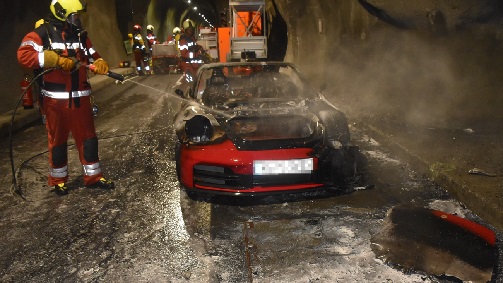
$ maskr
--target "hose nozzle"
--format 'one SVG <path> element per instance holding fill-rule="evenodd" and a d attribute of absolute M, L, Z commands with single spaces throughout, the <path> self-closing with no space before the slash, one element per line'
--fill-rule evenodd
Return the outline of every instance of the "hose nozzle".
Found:
<path fill-rule="evenodd" d="M 121 82 L 123 82 L 125 78 L 124 77 L 123 75 L 119 74 L 114 72 L 108 71 L 107 76 L 117 80 Z M 87 66 L 89 70 L 94 71 L 95 67 L 93 64 L 91 64 Z"/>

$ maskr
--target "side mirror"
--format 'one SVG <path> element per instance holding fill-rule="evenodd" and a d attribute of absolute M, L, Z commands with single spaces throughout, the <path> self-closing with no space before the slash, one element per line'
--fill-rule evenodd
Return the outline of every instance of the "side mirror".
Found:
<path fill-rule="evenodd" d="M 184 94 L 182 90 L 180 89 L 176 89 L 175 92 L 177 95 L 183 98 L 184 96 Z"/>

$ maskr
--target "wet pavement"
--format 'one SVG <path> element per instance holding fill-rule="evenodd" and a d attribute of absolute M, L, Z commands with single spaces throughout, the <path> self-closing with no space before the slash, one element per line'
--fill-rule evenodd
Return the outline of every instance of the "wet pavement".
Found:
<path fill-rule="evenodd" d="M 190 198 L 178 187 L 172 149 L 175 137 L 172 127 L 173 110 L 178 102 L 169 97 L 174 81 L 170 76 L 155 78 L 132 78 L 137 83 L 113 86 L 97 101 L 101 108 L 97 123 L 103 167 L 117 185 L 116 191 L 106 192 L 83 189 L 81 176 L 72 180 L 70 194 L 62 198 L 50 193 L 44 185 L 46 181 L 46 145 L 44 129 L 40 125 L 23 128 L 15 137 L 15 158 L 25 200 L 9 193 L 5 185 L 0 206 L 2 213 L 0 231 L 4 236 L 0 248 L 3 258 L 0 262 L 0 281 L 11 282 L 330 282 L 457 282 L 452 280 L 441 280 L 417 270 L 404 272 L 388 265 L 376 257 L 371 248 L 371 236 L 376 234 L 384 222 L 388 210 L 398 205 L 425 207 L 437 209 L 476 221 L 485 221 L 466 208 L 449 194 L 450 189 L 432 182 L 428 174 L 407 164 L 413 159 L 397 158 L 400 153 L 389 140 L 390 149 L 378 143 L 387 136 L 364 128 L 362 124 L 353 124 L 351 128 L 355 142 L 360 145 L 370 161 L 370 181 L 374 186 L 373 190 L 360 188 L 346 196 L 334 193 L 264 198 L 253 202 L 230 200 L 197 201 Z M 79 176 L 81 172 L 71 145 L 71 176 Z M 7 184 L 10 179 L 7 173 L 2 179 Z M 8 172 L 8 166 L 4 163 L 2 171 Z M 6 157 L 6 145 L 0 154 Z M 479 175 L 470 177 L 499 178 Z"/>
<path fill-rule="evenodd" d="M 461 202 L 498 230 L 503 232 L 503 166 L 503 124 L 497 121 L 493 122 L 487 121 L 474 127 L 452 129 L 440 128 L 422 128 L 403 124 L 395 120 L 375 118 L 368 119 L 352 118 L 350 110 L 342 107 L 356 126 L 362 128 L 371 133 L 381 143 L 392 150 L 402 159 L 413 165 L 417 169 L 431 177 Z M 21 106 L 14 120 L 14 129 L 20 128 L 37 120 L 40 116 L 37 109 L 25 110 Z M 12 112 L 0 114 L 0 135 L 4 137 L 8 136 Z M 90 79 L 95 91 L 116 81 L 105 76 L 96 76 Z M 131 74 L 133 70 L 129 68 L 120 68 L 113 71 L 124 75 Z"/>
<path fill-rule="evenodd" d="M 422 128 L 377 119 L 372 121 L 364 121 L 360 125 L 382 143 L 415 168 L 425 173 L 467 207 L 476 213 L 488 223 L 500 232 L 503 231 L 503 173 L 503 125 L 487 123 L 477 127 L 470 127 L 462 129 Z"/>

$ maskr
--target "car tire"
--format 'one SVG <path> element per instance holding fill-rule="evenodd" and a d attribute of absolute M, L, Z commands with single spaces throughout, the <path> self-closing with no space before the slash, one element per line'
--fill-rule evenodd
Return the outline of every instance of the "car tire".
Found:
<path fill-rule="evenodd" d="M 345 115 L 341 111 L 331 108 L 319 110 L 317 115 L 322 122 L 325 127 L 326 131 L 325 136 L 325 142 L 330 144 L 330 141 L 335 140 L 339 142 L 345 146 L 349 146 L 350 142 L 350 132 L 347 119 Z M 321 105 L 317 107 L 329 107 Z"/>
<path fill-rule="evenodd" d="M 367 179 L 367 158 L 359 151 L 358 147 L 352 146 L 346 146 L 339 149 L 333 149 L 331 152 L 331 160 L 332 182 L 338 189 L 344 192 L 348 192 L 352 191 L 354 187 L 363 186 Z"/>

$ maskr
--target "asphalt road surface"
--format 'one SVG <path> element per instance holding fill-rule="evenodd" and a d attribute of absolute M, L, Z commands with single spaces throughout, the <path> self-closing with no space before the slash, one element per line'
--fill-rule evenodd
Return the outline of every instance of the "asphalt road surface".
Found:
<path fill-rule="evenodd" d="M 100 144 L 100 159 L 106 176 L 116 181 L 116 189 L 111 192 L 84 188 L 76 149 L 69 143 L 70 194 L 66 196 L 56 196 L 47 185 L 48 160 L 45 127 L 40 123 L 27 127 L 13 136 L 13 151 L 21 197 L 11 191 L 12 179 L 9 158 L 9 142 L 6 138 L 0 142 L 1 169 L 0 230 L 2 237 L 0 244 L 0 282 L 451 282 L 448 276 L 436 277 L 417 270 L 401 270 L 376 257 L 372 250 L 371 238 L 381 227 L 389 209 L 396 206 L 414 206 L 434 208 L 469 218 L 477 219 L 443 190 L 394 157 L 376 141 L 352 124 L 353 141 L 359 145 L 369 161 L 369 187 L 357 187 L 353 193 L 341 195 L 333 191 L 247 199 L 220 198 L 193 200 L 180 188 L 176 178 L 173 147 L 176 138 L 172 124 L 173 116 L 181 101 L 174 95 L 173 87 L 181 75 L 157 75 L 130 78 L 123 84 L 112 85 L 95 93 L 99 113 L 95 120 Z"/>

